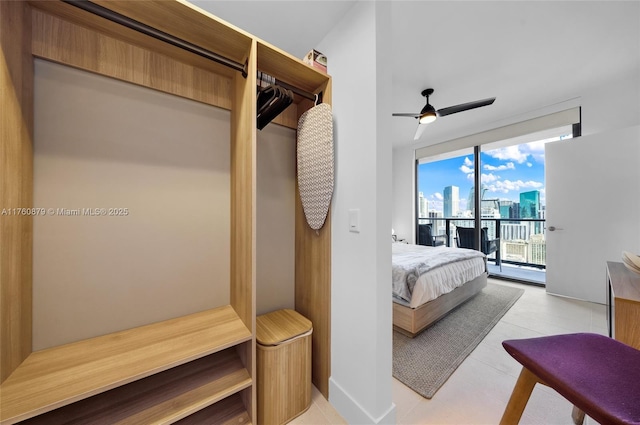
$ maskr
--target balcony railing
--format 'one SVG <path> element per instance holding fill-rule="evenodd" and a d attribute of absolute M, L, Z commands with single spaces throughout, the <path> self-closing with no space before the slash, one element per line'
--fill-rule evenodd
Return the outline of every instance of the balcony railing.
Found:
<path fill-rule="evenodd" d="M 516 279 L 531 280 L 537 283 L 544 283 L 544 272 L 546 268 L 546 232 L 545 219 L 522 218 L 488 218 L 482 217 L 481 226 L 487 228 L 488 239 L 500 238 L 500 256 L 496 259 L 496 253 L 489 254 L 488 259 L 496 264 L 499 260 L 503 266 L 502 271 L 495 267 L 490 267 L 490 273 L 497 274 Z M 446 235 L 447 246 L 456 246 L 456 226 L 467 227 L 475 227 L 475 222 L 473 218 L 449 218 L 423 217 L 418 219 L 418 224 L 432 223 L 432 231 L 434 235 Z M 523 277 L 528 269 L 538 273 L 530 273 L 527 275 L 535 277 Z"/>

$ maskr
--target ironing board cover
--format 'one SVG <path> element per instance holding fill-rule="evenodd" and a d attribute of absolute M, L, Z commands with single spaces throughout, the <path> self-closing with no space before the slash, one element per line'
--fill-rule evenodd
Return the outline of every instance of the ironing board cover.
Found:
<path fill-rule="evenodd" d="M 322 228 L 326 218 L 332 197 L 334 182 L 334 162 L 333 125 L 331 107 L 327 104 L 318 104 L 302 114 L 298 122 L 297 161 L 297 178 L 303 208 L 306 219 L 310 227 L 315 230 Z"/>

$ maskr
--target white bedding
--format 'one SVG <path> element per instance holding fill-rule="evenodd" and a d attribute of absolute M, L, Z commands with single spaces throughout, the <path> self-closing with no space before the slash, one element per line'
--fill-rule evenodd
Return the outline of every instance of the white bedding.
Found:
<path fill-rule="evenodd" d="M 392 243 L 393 258 L 392 263 L 394 301 L 414 308 L 447 293 L 484 273 L 486 269 L 486 255 L 479 251 L 461 248 L 435 247 L 397 243 Z"/>

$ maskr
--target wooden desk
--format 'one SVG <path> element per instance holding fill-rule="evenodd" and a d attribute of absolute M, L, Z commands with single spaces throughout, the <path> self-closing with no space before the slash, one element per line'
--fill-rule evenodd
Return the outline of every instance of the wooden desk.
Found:
<path fill-rule="evenodd" d="M 609 336 L 626 344 L 634 347 L 640 350 L 640 275 L 629 270 L 620 262 L 607 262 L 607 317 L 609 332 Z"/>

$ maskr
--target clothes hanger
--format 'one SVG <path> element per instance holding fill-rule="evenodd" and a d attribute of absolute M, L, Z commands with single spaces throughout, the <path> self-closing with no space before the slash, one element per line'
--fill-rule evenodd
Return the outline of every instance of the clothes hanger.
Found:
<path fill-rule="evenodd" d="M 274 98 L 269 97 L 269 101 L 262 104 L 258 111 L 257 118 L 257 128 L 261 130 L 277 116 L 285 110 L 293 101 L 293 93 L 289 90 L 281 87 L 273 83 L 269 88 L 273 88 Z"/>
<path fill-rule="evenodd" d="M 258 92 L 257 101 L 257 115 L 259 116 L 273 104 L 277 98 L 278 94 L 277 88 L 271 84 L 270 86 L 263 88 Z"/>

